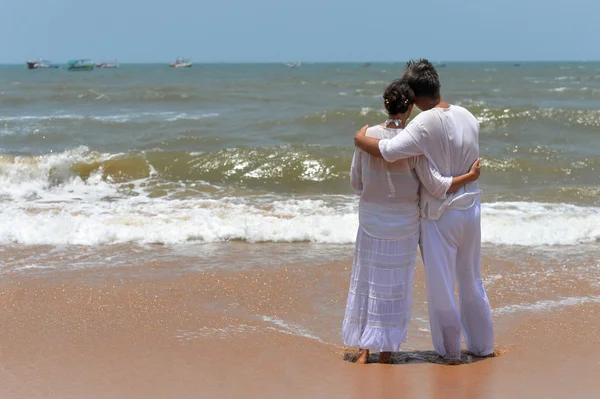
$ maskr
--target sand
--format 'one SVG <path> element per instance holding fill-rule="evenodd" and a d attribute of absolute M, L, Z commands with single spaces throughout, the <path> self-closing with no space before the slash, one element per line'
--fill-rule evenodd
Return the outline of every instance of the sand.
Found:
<path fill-rule="evenodd" d="M 133 266 L 40 274 L 4 273 L 0 288 L 0 398 L 64 398 L 354 398 L 377 397 L 433 398 L 595 398 L 600 390 L 600 303 L 584 303 L 546 311 L 505 313 L 495 318 L 497 357 L 482 359 L 465 356 L 466 364 L 448 366 L 433 354 L 427 333 L 412 325 L 405 353 L 396 356 L 402 364 L 383 365 L 377 364 L 358 365 L 343 359 L 354 350 L 340 345 L 339 337 L 347 286 L 348 262 L 344 260 L 309 267 L 292 263 L 279 267 L 251 267 L 236 271 L 220 269 L 204 271 L 184 270 L 168 273 L 172 265 L 162 262 L 143 262 Z M 418 267 L 415 283 L 415 313 L 423 312 L 425 294 L 422 268 Z M 489 290 L 494 308 L 505 306 L 499 290 Z"/>

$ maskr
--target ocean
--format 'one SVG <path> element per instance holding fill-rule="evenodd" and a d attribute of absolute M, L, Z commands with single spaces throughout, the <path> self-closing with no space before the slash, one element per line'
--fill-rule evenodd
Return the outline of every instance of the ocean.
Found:
<path fill-rule="evenodd" d="M 278 242 L 306 242 L 322 244 L 352 244 L 357 226 L 357 199 L 350 191 L 348 175 L 355 131 L 363 125 L 380 123 L 384 118 L 381 95 L 386 84 L 401 74 L 403 64 L 306 64 L 293 69 L 277 64 L 210 64 L 175 70 L 164 65 L 132 65 L 84 73 L 55 70 L 28 70 L 21 66 L 0 67 L 0 244 L 97 246 L 121 243 L 180 245 L 238 240 L 251 243 Z M 556 247 L 573 246 L 595 252 L 600 238 L 599 130 L 600 124 L 600 63 L 449 63 L 439 69 L 445 101 L 469 108 L 481 123 L 480 141 L 482 162 L 483 240 L 486 244 L 553 251 Z"/>

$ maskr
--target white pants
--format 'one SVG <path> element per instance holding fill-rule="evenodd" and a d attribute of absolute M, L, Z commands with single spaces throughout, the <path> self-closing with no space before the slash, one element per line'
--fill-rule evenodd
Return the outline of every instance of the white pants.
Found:
<path fill-rule="evenodd" d="M 439 220 L 421 220 L 421 251 L 425 267 L 428 303 L 432 339 L 435 351 L 442 356 L 449 359 L 460 359 L 461 339 L 461 327 L 464 332 L 467 350 L 479 356 L 484 356 L 493 353 L 494 347 L 493 327 L 491 310 L 480 273 L 481 262 L 480 257 L 481 238 L 480 221 L 480 203 L 478 199 L 476 204 L 468 210 L 446 210 Z M 458 280 L 458 290 L 460 306 L 458 310 L 454 293 L 455 280 Z"/>

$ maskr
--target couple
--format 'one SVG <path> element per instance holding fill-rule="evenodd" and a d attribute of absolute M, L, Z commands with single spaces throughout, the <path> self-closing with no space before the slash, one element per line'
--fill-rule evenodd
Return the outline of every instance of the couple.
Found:
<path fill-rule="evenodd" d="M 435 351 L 446 359 L 458 361 L 461 357 L 461 331 L 464 331 L 467 349 L 478 357 L 493 354 L 493 330 L 491 310 L 480 274 L 480 191 L 476 181 L 479 176 L 478 122 L 472 114 L 464 108 L 446 103 L 441 99 L 439 76 L 429 60 L 408 61 L 402 78 L 391 83 L 384 91 L 384 104 L 389 116 L 384 124 L 359 130 L 355 137 L 356 149 L 352 163 L 351 178 L 353 189 L 360 195 L 359 222 L 351 280 L 342 332 L 344 344 L 359 347 L 358 363 L 367 363 L 369 351 L 380 352 L 379 362 L 390 363 L 392 353 L 405 341 L 411 313 L 412 289 L 417 247 L 420 246 L 425 269 L 431 334 Z M 414 103 L 422 112 L 405 127 Z M 459 308 L 454 295 L 454 281 L 458 280 Z"/>

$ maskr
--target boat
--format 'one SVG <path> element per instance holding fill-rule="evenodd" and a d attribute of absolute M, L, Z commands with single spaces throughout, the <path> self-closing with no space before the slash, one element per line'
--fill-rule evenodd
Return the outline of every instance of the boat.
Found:
<path fill-rule="evenodd" d="M 301 63 L 298 61 L 291 63 L 287 63 L 283 64 L 290 68 L 297 68 L 301 66 Z"/>
<path fill-rule="evenodd" d="M 119 66 L 117 60 L 108 60 L 98 63 L 97 63 L 94 65 L 98 68 L 118 68 Z"/>
<path fill-rule="evenodd" d="M 70 71 L 90 71 L 94 69 L 95 65 L 91 60 L 87 59 L 77 59 L 73 60 L 69 60 L 67 64 L 67 69 Z"/>
<path fill-rule="evenodd" d="M 29 69 L 40 69 L 38 68 L 46 69 L 53 68 L 57 68 L 60 66 L 51 63 L 51 61 L 45 60 L 44 60 L 40 58 L 40 59 L 34 61 L 30 61 L 32 60 L 26 62 L 28 70 Z"/>
<path fill-rule="evenodd" d="M 178 57 L 175 62 L 170 64 L 170 67 L 181 68 L 188 68 L 192 66 L 192 63 L 189 58 L 182 57 Z"/>

